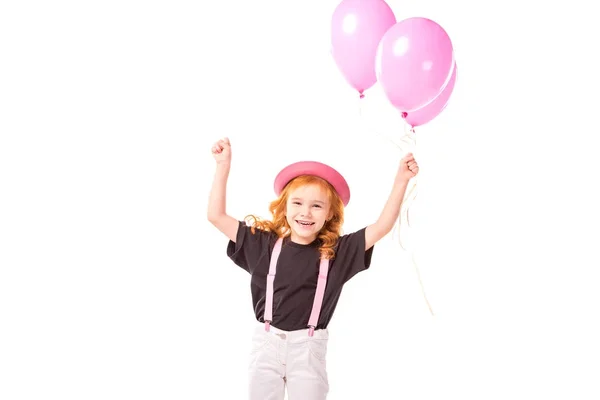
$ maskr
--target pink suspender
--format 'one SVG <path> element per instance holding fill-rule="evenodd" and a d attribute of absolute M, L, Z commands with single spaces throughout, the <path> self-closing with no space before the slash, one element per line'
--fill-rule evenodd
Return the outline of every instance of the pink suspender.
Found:
<path fill-rule="evenodd" d="M 269 271 L 267 277 L 267 282 L 266 297 L 264 318 L 265 322 L 265 329 L 268 333 L 270 324 L 272 320 L 273 296 L 273 284 L 275 276 L 276 269 L 276 265 L 280 252 L 281 252 L 282 240 L 283 239 L 279 238 L 276 243 L 271 256 Z"/>
<path fill-rule="evenodd" d="M 329 260 L 327 259 L 321 259 L 320 264 L 319 273 L 316 292 L 310 317 L 308 322 L 309 332 L 309 336 L 313 336 L 314 330 L 317 326 L 323 299 L 327 279 Z M 268 332 L 270 328 L 270 324 L 272 320 L 273 296 L 273 286 L 276 270 L 276 266 L 281 250 L 283 239 L 279 238 L 276 243 L 272 253 L 269 270 L 267 277 L 267 283 L 265 309 L 264 317 L 265 323 L 265 330 Z"/>
<path fill-rule="evenodd" d="M 315 297 L 314 299 L 313 306 L 309 320 L 308 325 L 310 329 L 309 332 L 309 336 L 313 336 L 314 329 L 317 326 L 321 308 L 326 284 L 328 271 L 329 261 L 328 259 L 321 259 L 318 279 Z"/>

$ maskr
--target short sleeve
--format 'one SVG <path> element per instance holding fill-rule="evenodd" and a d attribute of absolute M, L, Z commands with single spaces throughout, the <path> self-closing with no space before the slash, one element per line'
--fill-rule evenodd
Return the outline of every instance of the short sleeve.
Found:
<path fill-rule="evenodd" d="M 367 269 L 370 267 L 372 255 L 374 250 L 374 245 L 367 251 L 365 251 L 365 235 L 366 227 L 355 232 L 341 236 L 338 241 L 336 249 L 335 263 L 336 267 L 343 272 L 341 278 L 343 283 L 345 283 L 358 273 Z"/>
<path fill-rule="evenodd" d="M 268 232 L 259 229 L 255 229 L 255 233 L 252 233 L 251 228 L 243 221 L 239 221 L 239 226 L 235 242 L 229 241 L 227 247 L 227 255 L 235 264 L 252 274 L 262 257 L 268 256 L 271 242 L 274 242 L 274 235 Z"/>

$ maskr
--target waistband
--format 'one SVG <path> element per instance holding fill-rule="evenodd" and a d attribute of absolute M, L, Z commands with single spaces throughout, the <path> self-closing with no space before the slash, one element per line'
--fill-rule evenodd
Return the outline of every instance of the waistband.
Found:
<path fill-rule="evenodd" d="M 286 331 L 271 325 L 268 333 L 265 329 L 265 323 L 260 322 L 256 322 L 255 332 L 261 332 L 268 335 L 276 336 L 282 339 L 292 340 L 296 341 L 296 339 L 311 339 L 309 335 L 309 328 L 298 330 L 290 331 Z M 329 333 L 328 329 L 319 329 L 314 331 L 312 339 L 328 339 L 329 337 Z"/>

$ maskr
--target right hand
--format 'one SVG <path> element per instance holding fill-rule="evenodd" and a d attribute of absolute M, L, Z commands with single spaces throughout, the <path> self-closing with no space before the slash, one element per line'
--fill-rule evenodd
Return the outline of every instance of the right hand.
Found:
<path fill-rule="evenodd" d="M 229 164 L 231 161 L 231 146 L 228 138 L 224 136 L 224 138 L 214 143 L 212 149 L 212 153 L 218 165 L 219 164 Z"/>

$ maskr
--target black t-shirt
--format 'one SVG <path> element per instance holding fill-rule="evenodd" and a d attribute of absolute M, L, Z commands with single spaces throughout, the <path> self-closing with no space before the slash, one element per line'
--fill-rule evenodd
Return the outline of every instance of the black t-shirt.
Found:
<path fill-rule="evenodd" d="M 315 296 L 320 262 L 319 243 L 318 239 L 307 245 L 293 243 L 289 237 L 284 239 L 277 264 L 274 282 L 272 325 L 280 329 L 289 331 L 307 328 Z M 256 320 L 264 322 L 267 279 L 271 255 L 277 238 L 275 234 L 256 229 L 254 235 L 244 221 L 240 221 L 236 242 L 228 241 L 227 254 L 233 262 L 251 274 L 251 293 Z M 330 260 L 326 287 L 318 323 L 316 329 L 325 329 L 330 322 L 345 283 L 359 272 L 369 268 L 374 247 L 365 252 L 365 227 L 355 232 L 340 236 L 335 248 L 336 254 L 334 259 Z"/>

